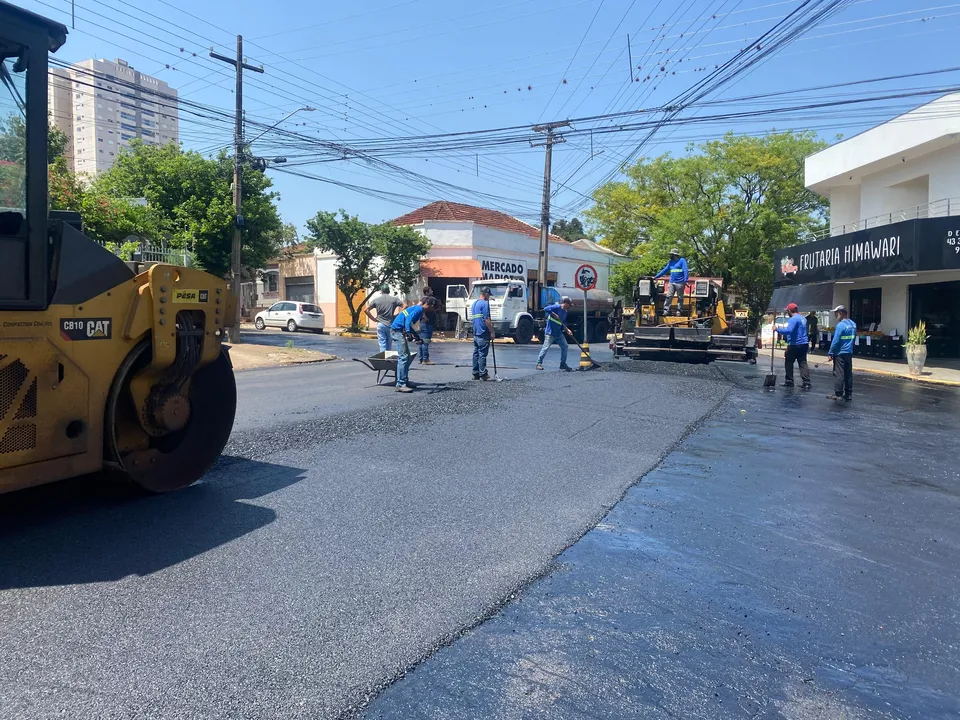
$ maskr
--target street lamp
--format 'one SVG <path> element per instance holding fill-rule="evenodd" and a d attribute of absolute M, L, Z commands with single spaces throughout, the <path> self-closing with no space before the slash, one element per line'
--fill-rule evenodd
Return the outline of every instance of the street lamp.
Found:
<path fill-rule="evenodd" d="M 272 130 L 296 113 L 301 111 L 312 112 L 316 110 L 316 108 L 308 106 L 304 106 L 294 110 L 282 118 L 273 125 L 269 127 L 262 132 L 254 139 L 246 142 L 245 144 L 249 146 L 253 144 L 255 141 L 260 139 L 263 135 Z"/>

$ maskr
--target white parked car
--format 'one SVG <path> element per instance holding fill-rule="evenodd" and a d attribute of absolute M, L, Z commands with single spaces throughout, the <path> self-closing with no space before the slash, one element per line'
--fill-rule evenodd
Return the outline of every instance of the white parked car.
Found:
<path fill-rule="evenodd" d="M 278 327 L 291 332 L 304 329 L 320 333 L 324 327 L 324 315 L 322 309 L 315 304 L 290 301 L 282 301 L 257 314 L 255 321 L 255 326 L 259 331 L 269 326 Z"/>

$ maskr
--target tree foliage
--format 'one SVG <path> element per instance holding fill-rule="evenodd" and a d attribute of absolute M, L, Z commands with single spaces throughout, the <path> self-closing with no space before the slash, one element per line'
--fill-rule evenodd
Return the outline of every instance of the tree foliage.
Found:
<path fill-rule="evenodd" d="M 368 298 L 358 298 L 363 291 L 386 284 L 406 290 L 413 285 L 419 274 L 419 261 L 425 257 L 431 246 L 426 236 L 409 227 L 398 227 L 388 223 L 377 225 L 365 223 L 341 210 L 338 217 L 336 213 L 320 212 L 307 222 L 308 241 L 311 246 L 334 254 L 337 259 L 337 286 L 345 298 L 351 314 L 351 328 L 358 328 L 361 312 Z"/>
<path fill-rule="evenodd" d="M 92 187 L 96 194 L 116 198 L 145 198 L 151 210 L 159 218 L 160 232 L 172 247 L 192 247 L 199 266 L 220 277 L 229 273 L 234 223 L 234 212 L 232 192 L 233 159 L 224 153 L 212 160 L 192 151 L 184 151 L 176 145 L 152 146 L 134 140 L 129 150 L 121 153 L 113 167 L 96 178 Z M 269 190 L 273 183 L 262 172 L 244 165 L 242 172 L 242 214 L 244 218 L 242 237 L 242 255 L 244 266 L 261 268 L 279 250 L 283 226 L 274 201 L 278 194 Z"/>
<path fill-rule="evenodd" d="M 635 259 L 617 270 L 618 281 L 631 288 L 637 276 L 661 269 L 671 246 L 679 246 L 686 256 L 693 274 L 723 278 L 726 287 L 742 296 L 756 318 L 763 313 L 773 289 L 772 252 L 795 243 L 824 224 L 826 201 L 804 187 L 804 158 L 825 146 L 811 133 L 774 133 L 761 138 L 728 136 L 689 148 L 685 157 L 664 156 L 642 160 L 627 171 L 625 181 L 608 183 L 595 192 L 595 205 L 587 214 L 604 237 L 604 244 Z"/>
<path fill-rule="evenodd" d="M 558 220 L 552 224 L 551 233 L 572 242 L 585 238 L 592 238 L 585 230 L 579 218 L 575 217 L 568 221 L 564 219 Z"/>

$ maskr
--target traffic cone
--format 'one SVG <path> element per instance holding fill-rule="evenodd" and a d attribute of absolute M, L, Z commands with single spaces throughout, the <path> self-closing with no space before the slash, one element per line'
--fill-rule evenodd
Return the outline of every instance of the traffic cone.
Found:
<path fill-rule="evenodd" d="M 580 371 L 591 370 L 596 365 L 590 356 L 589 351 L 589 343 L 584 343 L 581 347 L 581 355 L 579 369 Z"/>

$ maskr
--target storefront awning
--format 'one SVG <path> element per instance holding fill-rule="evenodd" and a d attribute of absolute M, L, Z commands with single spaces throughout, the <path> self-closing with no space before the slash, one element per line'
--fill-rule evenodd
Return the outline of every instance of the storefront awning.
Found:
<path fill-rule="evenodd" d="M 782 312 L 789 303 L 796 303 L 801 312 L 833 310 L 833 299 L 834 283 L 828 283 L 817 284 L 776 288 L 767 309 L 767 312 Z"/>
<path fill-rule="evenodd" d="M 473 259 L 433 259 L 420 261 L 421 273 L 423 277 L 470 278 L 482 278 L 482 271 L 480 261 Z"/>

